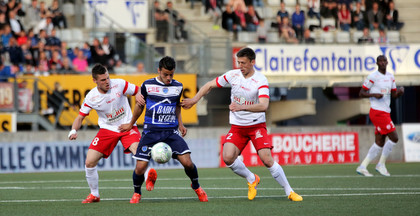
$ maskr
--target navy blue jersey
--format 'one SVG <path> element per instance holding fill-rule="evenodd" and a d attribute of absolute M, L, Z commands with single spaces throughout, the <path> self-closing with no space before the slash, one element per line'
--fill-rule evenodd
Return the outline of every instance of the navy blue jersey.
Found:
<path fill-rule="evenodd" d="M 144 132 L 148 133 L 147 132 L 151 130 L 159 130 L 178 129 L 178 120 L 176 114 L 176 108 L 180 101 L 181 94 L 183 89 L 183 84 L 175 80 L 172 80 L 171 84 L 167 85 L 161 82 L 156 78 L 152 78 L 144 82 L 141 87 L 141 94 L 143 95 L 146 102 L 145 118 L 144 123 Z"/>

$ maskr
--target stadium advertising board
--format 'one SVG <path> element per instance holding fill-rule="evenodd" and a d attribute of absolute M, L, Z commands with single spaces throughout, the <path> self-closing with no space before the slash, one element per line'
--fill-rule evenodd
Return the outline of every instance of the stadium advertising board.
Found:
<path fill-rule="evenodd" d="M 0 173 L 25 172 L 49 172 L 78 171 L 83 171 L 85 166 L 85 160 L 90 141 L 56 141 L 54 142 L 28 142 L 0 143 Z M 186 142 L 190 144 L 190 148 L 192 152 L 191 156 L 197 167 L 218 167 L 219 148 L 216 139 L 186 139 Z M 98 165 L 99 170 L 133 170 L 135 166 L 135 161 L 130 154 L 124 154 L 122 145 L 118 144 L 108 159 L 101 159 Z M 166 169 L 183 168 L 181 164 L 176 160 L 171 159 L 170 161 L 164 164 L 160 164 L 150 160 L 149 166 L 160 169 Z"/>
<path fill-rule="evenodd" d="M 358 133 L 352 132 L 331 132 L 327 133 L 298 133 L 276 134 L 270 134 L 269 137 L 271 139 L 273 147 L 272 151 L 272 155 L 275 161 L 282 165 L 332 164 L 349 163 L 355 163 L 359 162 L 359 156 Z M 246 166 L 263 166 L 263 164 L 259 158 L 255 149 L 250 142 L 242 152 L 243 160 Z M 226 166 L 221 158 L 220 163 L 221 167 Z M 221 137 L 221 143 L 223 146 L 224 137 Z"/>
<path fill-rule="evenodd" d="M 92 79 L 91 75 L 68 75 L 64 76 L 56 75 L 51 75 L 47 77 L 39 77 L 39 79 L 47 85 L 39 85 L 40 95 L 41 109 L 46 109 L 48 104 L 48 92 L 51 93 L 52 89 L 48 89 L 47 86 L 51 88 L 53 87 L 55 82 L 60 83 L 64 93 L 65 98 L 72 104 L 76 105 L 76 109 L 69 109 L 68 107 L 63 112 L 61 116 L 65 116 L 67 118 L 60 118 L 60 124 L 70 126 L 77 115 L 84 98 L 90 90 L 96 86 Z M 182 98 L 187 97 L 192 98 L 196 93 L 196 75 L 192 74 L 176 74 L 174 78 L 182 83 L 184 88 L 182 95 Z M 140 87 L 145 80 L 156 77 L 156 75 L 153 74 L 149 75 L 111 75 L 111 78 L 121 78 Z M 196 109 L 187 109 L 189 110 L 182 109 L 182 119 L 185 124 L 194 124 L 198 123 L 198 119 Z M 87 119 L 96 125 L 98 120 L 98 117 L 95 111 L 91 111 Z M 133 110 L 136 99 L 135 98 L 131 97 L 129 101 Z M 139 124 L 143 124 L 144 118 L 144 111 L 137 122 Z"/>
<path fill-rule="evenodd" d="M 0 83 L 0 111 L 8 111 L 13 110 L 14 106 L 14 90 L 13 83 L 1 82 Z"/>
<path fill-rule="evenodd" d="M 147 29 L 149 21 L 148 10 L 148 0 L 127 0 L 123 1 L 109 0 L 86 0 L 84 5 L 86 13 L 84 13 L 85 21 L 85 28 L 92 28 L 94 22 L 97 28 L 108 28 L 112 25 L 115 26 L 115 22 L 119 27 L 126 29 Z"/>
<path fill-rule="evenodd" d="M 405 162 L 420 162 L 420 124 L 402 124 L 403 139 L 404 147 L 404 154 Z"/>
<path fill-rule="evenodd" d="M 256 60 L 255 69 L 267 75 L 280 75 L 282 76 L 293 75 L 360 75 L 367 74 L 376 70 L 376 57 L 379 55 L 385 55 L 388 59 L 388 71 L 397 74 L 420 74 L 420 44 L 400 45 L 389 45 L 385 46 L 375 45 L 358 46 L 340 45 L 269 45 L 253 44 L 248 46 L 256 51 Z M 233 51 L 234 55 L 238 49 L 234 47 Z M 234 65 L 236 64 L 234 57 Z"/>
<path fill-rule="evenodd" d="M 2 113 L 4 112 L 0 113 L 0 133 L 5 132 L 16 132 L 16 113 Z"/>

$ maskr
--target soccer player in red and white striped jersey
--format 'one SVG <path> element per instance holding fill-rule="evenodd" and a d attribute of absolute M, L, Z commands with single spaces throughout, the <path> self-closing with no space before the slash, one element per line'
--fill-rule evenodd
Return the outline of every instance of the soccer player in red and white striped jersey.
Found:
<path fill-rule="evenodd" d="M 238 157 L 250 140 L 252 142 L 261 160 L 271 173 L 277 182 L 283 187 L 288 198 L 293 201 L 303 201 L 302 197 L 293 191 L 288 181 L 282 168 L 273 158 L 271 154 L 272 145 L 267 134 L 265 113 L 269 105 L 269 89 L 268 82 L 265 76 L 254 69 L 255 61 L 255 52 L 249 48 L 243 48 L 237 54 L 237 61 L 240 69 L 231 70 L 220 76 L 205 84 L 193 98 L 189 99 L 185 99 L 180 103 L 186 109 L 190 108 L 199 101 L 202 97 L 210 92 L 212 88 L 220 87 L 231 86 L 231 103 L 229 106 L 230 112 L 229 121 L 231 125 L 231 129 L 226 136 L 223 147 L 223 159 L 226 165 L 235 173 L 248 181 L 248 199 L 253 200 L 258 192 L 256 188 L 260 181 L 258 175 L 252 173 Z"/>

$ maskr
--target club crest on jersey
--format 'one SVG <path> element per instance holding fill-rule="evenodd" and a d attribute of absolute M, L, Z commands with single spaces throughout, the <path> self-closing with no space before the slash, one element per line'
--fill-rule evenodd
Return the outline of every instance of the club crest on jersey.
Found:
<path fill-rule="evenodd" d="M 163 93 L 166 94 L 168 93 L 169 89 L 166 87 L 163 88 Z"/>
<path fill-rule="evenodd" d="M 146 152 L 148 148 L 147 146 L 144 146 L 140 149 L 144 152 Z"/>

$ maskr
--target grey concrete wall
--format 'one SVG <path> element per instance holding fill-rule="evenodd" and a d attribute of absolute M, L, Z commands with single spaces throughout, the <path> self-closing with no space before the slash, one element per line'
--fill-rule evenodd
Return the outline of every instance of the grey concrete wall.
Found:
<path fill-rule="evenodd" d="M 347 126 L 323 127 L 317 126 L 315 127 L 274 127 L 268 128 L 269 133 L 285 133 L 316 132 L 357 132 L 359 135 L 359 156 L 361 161 L 365 157 L 370 147 L 374 142 L 374 126 L 363 126 L 351 127 Z M 6 143 L 17 142 L 30 142 L 49 141 L 47 142 L 56 141 L 66 141 L 67 140 L 68 131 L 58 131 L 54 132 L 28 132 L 6 133 L 0 133 L 0 142 Z M 189 127 L 186 139 L 208 138 L 219 140 L 220 136 L 226 134 L 229 129 L 228 127 L 206 128 L 199 128 Z M 403 162 L 404 158 L 403 147 L 403 143 L 401 127 L 397 125 L 397 130 L 400 139 L 387 161 L 398 162 Z M 78 131 L 78 140 L 91 141 L 97 132 L 96 130 Z M 214 148 L 219 148 L 219 142 L 214 142 Z M 192 145 L 195 143 L 189 143 Z"/>

